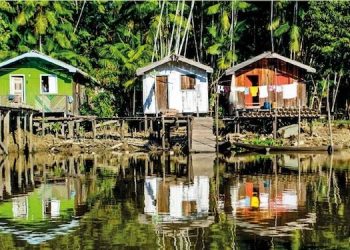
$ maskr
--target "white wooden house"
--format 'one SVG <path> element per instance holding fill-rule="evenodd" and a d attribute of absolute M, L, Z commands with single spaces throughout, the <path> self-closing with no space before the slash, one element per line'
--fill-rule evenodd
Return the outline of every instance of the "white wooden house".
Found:
<path fill-rule="evenodd" d="M 208 74 L 213 72 L 212 68 L 179 55 L 170 55 L 159 61 L 155 62 L 137 70 L 137 76 L 143 76 L 143 110 L 145 114 L 154 114 L 167 111 L 165 110 L 175 110 L 179 113 L 197 113 L 201 114 L 208 113 L 209 109 L 208 94 Z"/>

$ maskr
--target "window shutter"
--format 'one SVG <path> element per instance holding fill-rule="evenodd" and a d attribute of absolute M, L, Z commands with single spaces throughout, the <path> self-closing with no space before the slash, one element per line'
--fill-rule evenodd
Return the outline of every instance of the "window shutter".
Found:
<path fill-rule="evenodd" d="M 52 94 L 57 94 L 58 90 L 57 92 L 58 88 L 57 90 L 57 77 L 53 75 L 51 75 L 47 78 L 49 78 L 48 83 L 49 81 L 49 93 Z"/>

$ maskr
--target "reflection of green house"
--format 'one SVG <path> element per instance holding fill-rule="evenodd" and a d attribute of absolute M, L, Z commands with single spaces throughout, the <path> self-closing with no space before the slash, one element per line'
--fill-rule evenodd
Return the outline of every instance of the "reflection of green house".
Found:
<path fill-rule="evenodd" d="M 0 63 L 0 105 L 7 105 L 11 104 L 28 105 L 41 111 L 76 114 L 80 105 L 84 88 L 82 84 L 86 82 L 91 78 L 84 72 L 75 67 L 36 51 L 31 51 Z"/>
<path fill-rule="evenodd" d="M 67 193 L 67 188 L 63 185 L 59 185 L 56 184 L 52 185 L 43 185 L 39 188 L 34 190 L 34 192 L 24 196 L 20 196 L 12 198 L 11 202 L 6 202 L 0 203 L 0 218 L 12 219 L 18 223 L 23 224 L 27 224 L 36 223 L 44 220 L 54 216 L 59 217 L 63 219 L 68 219 L 74 215 L 74 197 L 70 197 L 70 194 Z M 50 203 L 55 203 L 55 208 L 54 210 Z"/>
<path fill-rule="evenodd" d="M 79 225 L 78 220 L 74 218 L 75 210 L 74 206 L 75 202 L 74 192 L 69 193 L 67 187 L 61 184 L 47 184 L 41 186 L 33 192 L 26 195 L 17 196 L 8 201 L 0 202 L 0 221 L 1 219 L 0 233 L 9 233 L 14 234 L 21 239 L 26 241 L 31 244 L 39 244 L 48 240 L 53 239 L 59 235 L 69 233 L 71 229 L 75 228 Z M 56 204 L 56 211 L 52 211 L 50 204 L 53 202 Z"/>

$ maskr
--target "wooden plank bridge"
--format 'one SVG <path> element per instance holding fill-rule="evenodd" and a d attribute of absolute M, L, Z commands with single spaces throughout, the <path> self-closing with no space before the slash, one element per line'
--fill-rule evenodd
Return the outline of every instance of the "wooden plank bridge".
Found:
<path fill-rule="evenodd" d="M 216 150 L 216 138 L 213 132 L 213 118 L 211 117 L 193 117 L 192 123 L 191 142 L 191 148 L 188 150 L 193 153 L 204 153 L 215 152 Z"/>

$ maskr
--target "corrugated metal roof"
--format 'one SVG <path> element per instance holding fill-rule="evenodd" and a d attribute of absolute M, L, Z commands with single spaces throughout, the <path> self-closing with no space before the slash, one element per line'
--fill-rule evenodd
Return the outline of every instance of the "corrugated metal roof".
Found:
<path fill-rule="evenodd" d="M 163 58 L 163 59 L 160 60 L 150 64 L 144 67 L 137 69 L 136 74 L 139 76 L 144 74 L 144 73 L 149 71 L 159 66 L 169 62 L 176 62 L 180 61 L 181 62 L 186 63 L 193 66 L 204 70 L 209 73 L 210 73 L 214 72 L 212 68 L 208 66 L 192 60 L 180 55 L 176 55 L 174 54 Z"/>
<path fill-rule="evenodd" d="M 264 58 L 273 59 L 278 59 L 306 70 L 307 72 L 314 73 L 316 72 L 316 69 L 302 63 L 272 52 L 265 52 L 261 54 L 241 63 L 234 66 L 226 70 L 226 75 L 231 75 L 235 73 L 237 71 L 247 66 Z"/>
<path fill-rule="evenodd" d="M 0 68 L 4 67 L 13 63 L 21 60 L 25 58 L 38 58 L 56 65 L 67 70 L 72 73 L 78 73 L 95 81 L 97 80 L 91 77 L 85 72 L 73 66 L 56 59 L 34 50 L 28 52 L 7 60 L 0 63 Z"/>

